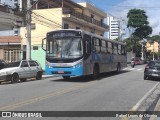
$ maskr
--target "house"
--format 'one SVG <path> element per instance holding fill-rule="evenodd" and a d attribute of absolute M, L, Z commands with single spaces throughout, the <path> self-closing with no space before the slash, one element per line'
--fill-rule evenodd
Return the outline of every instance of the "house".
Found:
<path fill-rule="evenodd" d="M 85 2 L 80 3 L 76 3 L 71 0 L 40 0 L 36 2 L 34 2 L 32 7 L 31 22 L 31 59 L 38 60 L 38 61 L 42 66 L 44 70 L 45 62 L 45 53 L 42 49 L 41 47 L 42 39 L 46 37 L 46 33 L 54 30 L 67 29 L 81 29 L 103 36 L 105 32 L 109 30 L 109 26 L 103 23 L 104 19 L 107 16 L 106 13 L 100 10 L 93 5 L 89 3 Z M 22 38 L 22 43 L 21 47 L 23 51 L 23 58 L 26 58 L 25 54 L 26 46 L 26 28 L 21 28 L 20 32 L 23 39 Z"/>
<path fill-rule="evenodd" d="M 21 40 L 22 40 L 20 36 L 0 36 L 0 59 L 3 59 L 8 62 L 15 61 L 21 59 Z"/>
<path fill-rule="evenodd" d="M 156 53 L 159 52 L 159 43 L 156 41 L 152 42 L 148 41 L 146 44 L 146 47 L 147 51 L 154 52 Z"/>

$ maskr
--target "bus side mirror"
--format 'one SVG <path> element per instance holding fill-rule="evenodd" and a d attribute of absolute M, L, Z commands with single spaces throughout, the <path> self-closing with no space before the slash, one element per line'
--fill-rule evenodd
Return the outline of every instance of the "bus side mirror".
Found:
<path fill-rule="evenodd" d="M 45 52 L 46 50 L 46 38 L 42 39 L 42 48 Z M 44 43 L 45 41 L 45 45 Z"/>

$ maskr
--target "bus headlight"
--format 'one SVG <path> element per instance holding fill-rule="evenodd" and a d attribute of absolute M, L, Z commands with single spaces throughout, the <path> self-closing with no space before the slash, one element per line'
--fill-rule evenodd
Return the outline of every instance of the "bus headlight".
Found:
<path fill-rule="evenodd" d="M 73 68 L 77 68 L 81 66 L 81 63 L 79 63 L 75 65 L 74 64 Z"/>
<path fill-rule="evenodd" d="M 47 64 L 48 68 L 51 68 L 52 67 L 50 63 L 48 62 L 46 62 L 46 66 Z"/>

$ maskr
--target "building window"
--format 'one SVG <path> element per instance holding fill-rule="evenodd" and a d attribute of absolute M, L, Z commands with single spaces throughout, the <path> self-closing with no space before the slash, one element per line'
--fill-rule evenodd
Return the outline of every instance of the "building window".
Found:
<path fill-rule="evenodd" d="M 64 29 L 69 29 L 69 24 L 65 23 L 64 24 Z"/>
<path fill-rule="evenodd" d="M 33 50 L 38 50 L 38 46 L 33 46 Z"/>
<path fill-rule="evenodd" d="M 94 16 L 95 15 L 91 14 L 91 23 L 95 22 L 94 21 Z"/>
<path fill-rule="evenodd" d="M 31 23 L 31 30 L 37 29 L 36 28 L 36 24 L 35 23 Z"/>
<path fill-rule="evenodd" d="M 18 30 L 14 30 L 14 34 L 16 37 L 19 33 Z"/>
<path fill-rule="evenodd" d="M 5 49 L 4 52 L 4 60 L 8 62 L 10 62 L 20 60 L 20 55 L 21 51 L 17 49 L 18 50 L 7 49 L 9 50 Z"/>

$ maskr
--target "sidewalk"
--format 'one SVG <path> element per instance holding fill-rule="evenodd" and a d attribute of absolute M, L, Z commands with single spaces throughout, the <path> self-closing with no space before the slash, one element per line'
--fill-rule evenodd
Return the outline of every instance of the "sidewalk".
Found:
<path fill-rule="evenodd" d="M 160 120 L 160 117 L 155 116 L 158 115 L 160 115 L 160 113 L 157 113 L 158 110 L 159 112 L 160 110 L 160 82 L 158 82 L 149 92 L 145 94 L 143 98 L 134 106 L 133 107 L 129 112 L 134 113 L 135 113 L 135 116 L 137 112 L 137 115 L 141 114 L 142 114 L 142 116 L 144 111 L 144 115 L 149 115 L 150 114 L 146 114 L 145 111 L 151 111 L 151 115 L 148 117 L 134 117 L 122 118 L 122 120 Z M 155 113 L 153 112 L 153 116 L 152 114 L 152 110 L 153 111 L 156 111 Z"/>

